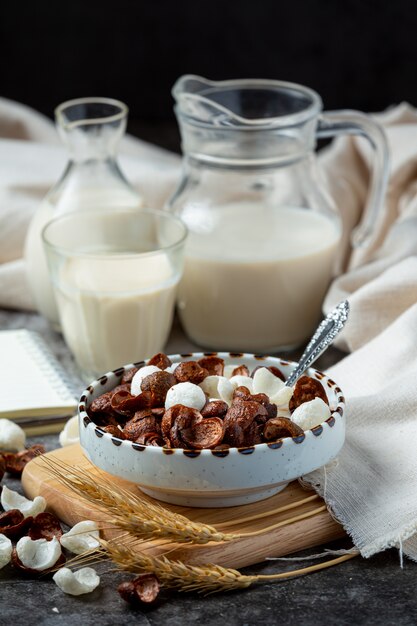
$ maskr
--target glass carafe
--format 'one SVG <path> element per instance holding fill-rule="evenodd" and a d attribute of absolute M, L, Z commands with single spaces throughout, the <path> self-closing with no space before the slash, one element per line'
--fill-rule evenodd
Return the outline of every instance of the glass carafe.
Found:
<path fill-rule="evenodd" d="M 303 343 L 314 329 L 321 315 L 322 302 L 334 272 L 334 264 L 341 237 L 341 221 L 339 213 L 328 195 L 317 171 L 315 150 L 317 138 L 346 133 L 363 135 L 372 142 L 375 157 L 365 221 L 354 237 L 354 246 L 366 246 L 386 187 L 388 160 L 387 144 L 382 129 L 365 114 L 349 111 L 323 113 L 320 96 L 310 89 L 295 84 L 269 80 L 236 80 L 213 82 L 200 77 L 188 75 L 180 78 L 173 89 L 184 154 L 182 180 L 167 206 L 184 220 L 189 230 L 185 268 L 178 295 L 178 308 L 183 326 L 192 340 L 204 347 L 219 350 L 269 352 L 291 349 Z"/>
<path fill-rule="evenodd" d="M 38 311 L 50 321 L 55 328 L 59 328 L 59 318 L 41 238 L 42 231 L 47 222 L 55 217 L 68 212 L 105 208 L 133 208 L 141 206 L 142 202 L 139 196 L 126 180 L 119 167 L 116 158 L 118 144 L 126 128 L 128 110 L 125 104 L 116 100 L 105 98 L 81 98 L 63 103 L 56 109 L 55 114 L 58 131 L 69 152 L 69 161 L 61 178 L 50 190 L 38 208 L 30 224 L 25 246 L 25 257 L 29 285 Z"/>

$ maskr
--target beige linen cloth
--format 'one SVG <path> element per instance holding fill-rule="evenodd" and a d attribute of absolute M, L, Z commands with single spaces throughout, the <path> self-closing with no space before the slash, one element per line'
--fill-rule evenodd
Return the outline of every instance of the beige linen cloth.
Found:
<path fill-rule="evenodd" d="M 325 310 L 347 297 L 352 305 L 350 319 L 341 341 L 344 348 L 353 353 L 332 369 L 331 374 L 344 390 L 347 401 L 347 441 L 336 462 L 305 477 L 324 496 L 329 507 L 344 526 L 363 555 L 369 556 L 390 546 L 397 546 L 406 554 L 417 560 L 417 185 L 417 111 L 405 103 L 377 117 L 385 127 L 391 150 L 391 171 L 387 197 L 375 226 L 374 240 L 379 244 L 359 259 L 351 257 L 346 236 L 347 271 L 333 283 L 325 303 Z M 31 309 L 32 305 L 25 280 L 22 253 L 25 234 L 30 217 L 49 187 L 61 175 L 66 159 L 65 150 L 59 145 L 52 123 L 38 114 L 16 103 L 0 99 L 0 306 Z M 320 157 L 330 191 L 342 211 L 346 234 L 362 219 L 373 154 L 363 139 L 345 138 L 338 140 Z M 160 207 L 174 188 L 179 172 L 179 158 L 129 137 L 121 146 L 121 166 L 149 205 Z"/>

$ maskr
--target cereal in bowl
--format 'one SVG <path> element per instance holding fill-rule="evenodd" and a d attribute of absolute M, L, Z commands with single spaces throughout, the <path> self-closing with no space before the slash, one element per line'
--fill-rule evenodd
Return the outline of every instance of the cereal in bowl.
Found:
<path fill-rule="evenodd" d="M 249 447 L 262 443 L 269 443 L 287 437 L 297 437 L 303 435 L 304 431 L 324 421 L 330 414 L 326 392 L 320 381 L 305 375 L 300 378 L 293 388 L 284 386 L 285 377 L 277 367 L 257 367 L 251 372 L 246 365 L 225 365 L 224 360 L 216 356 L 206 356 L 195 361 L 191 360 L 173 364 L 165 354 L 160 353 L 151 358 L 145 366 L 125 372 L 118 386 L 96 398 L 91 404 L 88 411 L 90 418 L 99 428 L 117 438 L 145 445 L 193 450 Z"/>

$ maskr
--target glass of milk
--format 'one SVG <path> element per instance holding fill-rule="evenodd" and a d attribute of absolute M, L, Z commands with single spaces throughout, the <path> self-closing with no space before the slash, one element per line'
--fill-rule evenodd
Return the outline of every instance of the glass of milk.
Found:
<path fill-rule="evenodd" d="M 194 342 L 211 349 L 270 353 L 297 347 L 309 337 L 320 319 L 323 299 L 334 274 L 343 264 L 352 247 L 358 252 L 372 242 L 372 224 L 376 219 L 386 185 L 388 156 L 386 141 L 382 129 L 366 115 L 350 111 L 323 113 L 320 95 L 304 86 L 272 80 L 243 80 L 211 81 L 198 76 L 189 75 L 179 78 L 173 89 L 184 154 L 182 178 L 168 204 L 170 210 L 183 219 L 189 230 L 185 256 L 185 267 L 178 293 L 178 310 L 185 330 Z M 370 183 L 369 204 L 364 211 L 365 221 L 358 225 L 351 243 L 343 232 L 343 206 L 335 207 L 319 174 L 315 154 L 317 138 L 344 133 L 364 135 L 374 146 L 374 171 Z"/>
<path fill-rule="evenodd" d="M 42 236 L 64 338 L 84 376 L 90 379 L 127 363 L 139 361 L 163 349 L 171 327 L 177 288 L 183 269 L 183 255 L 187 229 L 180 219 L 165 212 L 145 209 L 107 209 L 80 213 L 70 213 L 52 220 L 44 228 Z"/>

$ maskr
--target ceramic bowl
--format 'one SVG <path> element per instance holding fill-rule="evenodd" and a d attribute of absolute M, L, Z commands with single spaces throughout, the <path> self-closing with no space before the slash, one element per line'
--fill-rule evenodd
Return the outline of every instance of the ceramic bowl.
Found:
<path fill-rule="evenodd" d="M 103 431 L 92 422 L 86 410 L 95 398 L 118 385 L 125 370 L 145 365 L 145 362 L 127 365 L 104 375 L 92 383 L 82 394 L 79 404 L 80 443 L 85 454 L 92 463 L 109 473 L 136 483 L 143 492 L 159 500 L 178 505 L 202 507 L 220 507 L 240 505 L 258 501 L 278 493 L 291 481 L 324 465 L 337 456 L 344 443 L 345 434 L 344 399 L 340 387 L 323 373 L 310 368 L 307 374 L 321 381 L 326 391 L 332 412 L 330 418 L 299 436 L 286 438 L 270 443 L 264 443 L 244 448 L 231 448 L 227 450 L 196 450 L 170 449 L 142 445 L 129 441 L 119 439 Z M 266 357 L 249 354 L 215 353 L 227 363 L 246 364 L 250 370 L 259 365 L 267 366 L 276 365 L 287 377 L 296 364 L 273 357 Z M 193 360 L 203 357 L 203 353 L 170 355 L 171 362 Z"/>

